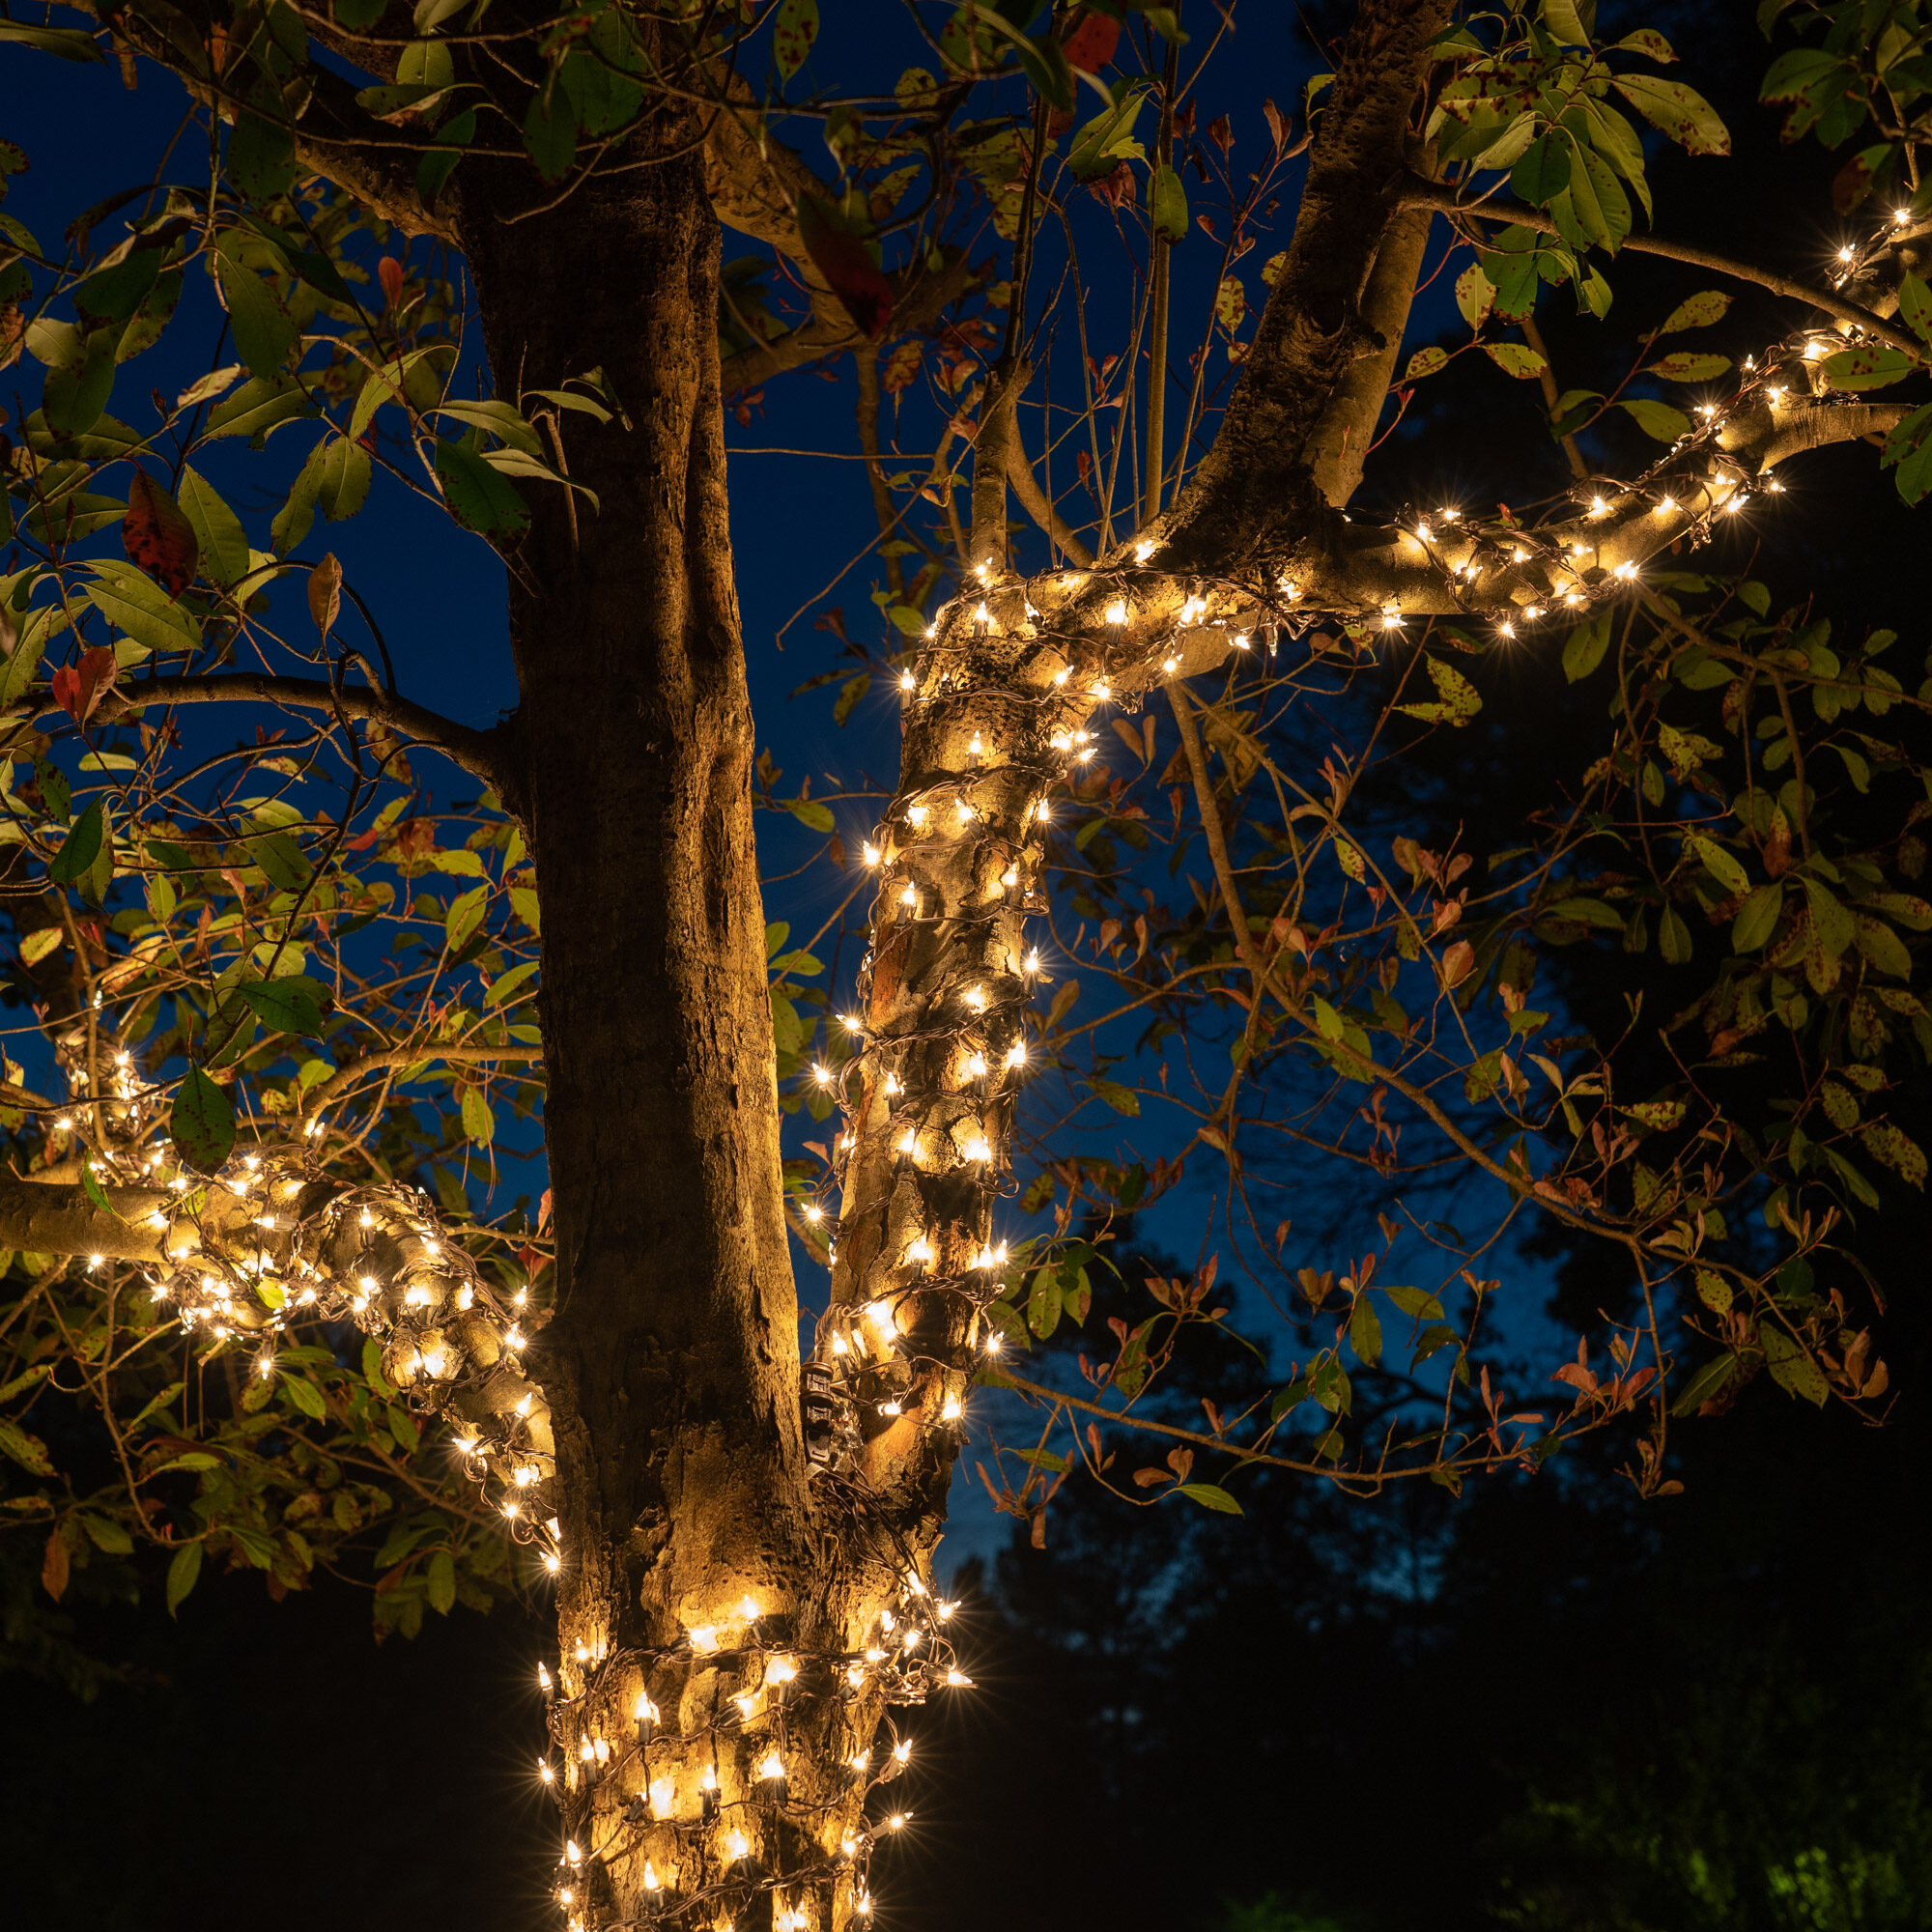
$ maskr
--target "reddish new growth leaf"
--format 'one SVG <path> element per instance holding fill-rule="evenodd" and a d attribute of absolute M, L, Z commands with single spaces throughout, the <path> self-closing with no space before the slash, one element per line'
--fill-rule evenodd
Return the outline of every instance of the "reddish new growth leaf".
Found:
<path fill-rule="evenodd" d="M 168 493 L 145 472 L 137 468 L 130 487 L 128 508 L 121 526 L 125 553 L 129 560 L 153 577 L 172 596 L 179 596 L 193 582 L 198 558 L 198 542 L 193 527 Z"/>
<path fill-rule="evenodd" d="M 391 309 L 396 307 L 400 299 L 404 283 L 404 267 L 400 260 L 385 255 L 378 262 L 378 276 L 385 297 L 385 305 Z"/>
<path fill-rule="evenodd" d="M 118 670 L 112 648 L 98 646 L 85 651 L 77 666 L 64 666 L 54 671 L 50 681 L 52 694 L 57 703 L 70 714 L 77 724 L 84 724 L 105 692 L 113 687 Z"/>
<path fill-rule="evenodd" d="M 798 204 L 799 233 L 811 259 L 860 330 L 870 340 L 882 338 L 890 324 L 893 305 L 892 286 L 859 237 L 837 223 L 821 202 L 810 196 L 802 196 Z"/>
<path fill-rule="evenodd" d="M 1077 17 L 1065 38 L 1063 44 L 1068 64 L 1072 67 L 1095 74 L 1113 59 L 1122 30 L 1122 21 L 1089 8 Z"/>

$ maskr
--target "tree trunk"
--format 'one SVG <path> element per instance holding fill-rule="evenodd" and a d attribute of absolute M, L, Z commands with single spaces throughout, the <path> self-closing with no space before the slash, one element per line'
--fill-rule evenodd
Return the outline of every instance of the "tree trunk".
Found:
<path fill-rule="evenodd" d="M 465 237 L 499 391 L 554 387 L 600 363 L 627 419 L 561 416 L 569 472 L 599 497 L 571 518 L 559 491 L 533 496 L 533 526 L 511 564 L 511 629 L 521 692 L 512 752 L 541 899 L 548 1151 L 557 1241 L 556 1311 L 533 1354 L 555 1452 L 531 1500 L 559 1522 L 560 1688 L 550 1711 L 571 1914 L 599 1928 L 666 1914 L 690 1926 L 841 1923 L 865 1889 L 864 1802 L 871 1779 L 852 1766 L 876 1730 L 892 1685 L 863 1656 L 906 1587 L 904 1564 L 865 1563 L 846 1518 L 815 1514 L 800 1416 L 798 1319 L 783 1225 L 777 1100 L 751 789 L 754 741 L 732 574 L 716 335 L 719 237 L 696 155 L 582 185 L 551 213 L 526 222 L 473 221 Z M 641 1693 L 659 1714 L 647 1746 L 636 1718 Z"/>

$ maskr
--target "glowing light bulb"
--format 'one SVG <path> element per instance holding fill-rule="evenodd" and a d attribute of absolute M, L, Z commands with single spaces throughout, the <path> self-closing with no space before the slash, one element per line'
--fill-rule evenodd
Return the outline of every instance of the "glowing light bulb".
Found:
<path fill-rule="evenodd" d="M 908 807 L 905 813 L 908 823 L 916 829 L 923 829 L 929 817 L 929 808 L 923 804 L 915 804 Z"/>
<path fill-rule="evenodd" d="M 965 1065 L 967 1077 L 976 1078 L 983 1076 L 987 1070 L 987 1064 L 983 1054 L 979 1052 L 975 1052 L 968 1057 Z"/>
<path fill-rule="evenodd" d="M 986 1138 L 981 1134 L 969 1139 L 964 1150 L 965 1158 L 970 1161 L 982 1162 L 990 1159 L 992 1151 Z"/>
<path fill-rule="evenodd" d="M 917 689 L 917 680 L 913 672 L 909 669 L 902 672 L 899 681 L 900 690 L 909 694 Z"/>
<path fill-rule="evenodd" d="M 864 864 L 869 868 L 875 867 L 880 864 L 882 857 L 881 848 L 867 840 L 862 847 Z"/>
<path fill-rule="evenodd" d="M 743 1861 L 749 1856 L 751 1849 L 750 1842 L 742 1832 L 734 1830 L 727 1834 L 726 1845 L 729 1862 L 735 1863 Z"/>
<path fill-rule="evenodd" d="M 778 1752 L 774 1749 L 768 1752 L 757 1767 L 757 1776 L 762 1780 L 772 1781 L 783 1779 L 785 1773 L 783 1763 Z"/>
<path fill-rule="evenodd" d="M 935 1251 L 931 1242 L 924 1236 L 921 1236 L 912 1243 L 907 1251 L 907 1260 L 923 1265 L 929 1264 L 935 1260 Z"/>
<path fill-rule="evenodd" d="M 1134 559 L 1136 563 L 1144 565 L 1152 554 L 1156 547 L 1155 541 L 1149 539 L 1144 539 L 1137 542 L 1134 548 Z"/>
<path fill-rule="evenodd" d="M 1009 1048 L 1005 1058 L 1004 1064 L 1007 1068 L 1016 1068 L 1025 1065 L 1027 1060 L 1027 1049 L 1024 1041 L 1019 1041 Z"/>
<path fill-rule="evenodd" d="M 1124 625 L 1127 618 L 1127 608 L 1124 600 L 1117 599 L 1106 605 L 1103 614 L 1105 622 L 1110 625 Z"/>
<path fill-rule="evenodd" d="M 944 1682 L 951 1688 L 972 1688 L 973 1680 L 955 1668 L 949 1668 Z"/>
<path fill-rule="evenodd" d="M 713 1653 L 719 1648 L 717 1626 L 705 1625 L 692 1628 L 689 1633 L 694 1651 L 701 1653 Z"/>
<path fill-rule="evenodd" d="M 1103 679 L 1094 684 L 1092 695 L 1095 700 L 1103 702 L 1110 700 L 1112 696 L 1110 683 Z"/>

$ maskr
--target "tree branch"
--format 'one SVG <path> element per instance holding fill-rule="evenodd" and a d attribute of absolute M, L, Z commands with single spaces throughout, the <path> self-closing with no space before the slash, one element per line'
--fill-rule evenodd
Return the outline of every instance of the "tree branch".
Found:
<path fill-rule="evenodd" d="M 310 87 L 308 99 L 291 128 L 298 164 L 330 180 L 379 214 L 412 235 L 433 235 L 456 244 L 458 195 L 452 188 L 440 198 L 434 213 L 424 206 L 414 182 L 425 144 L 376 119 L 356 102 L 355 84 L 313 60 L 302 72 Z M 185 16 L 171 5 L 165 11 L 173 19 L 143 16 L 143 0 L 130 0 L 110 18 L 113 32 L 137 52 L 182 80 L 192 98 L 232 119 L 237 100 L 206 66 L 197 66 L 174 33 Z M 69 4 L 109 25 L 98 0 L 67 0 Z M 208 21 L 191 21 L 206 43 Z"/>
<path fill-rule="evenodd" d="M 1387 228 L 1400 204 L 1406 128 L 1424 77 L 1436 55 L 1433 42 L 1451 13 L 1451 0 L 1362 0 L 1317 133 L 1292 242 L 1215 440 L 1167 522 L 1169 547 L 1178 565 L 1227 566 L 1250 556 L 1277 533 L 1303 523 L 1320 499 L 1308 472 L 1310 440 L 1353 362 L 1383 344 L 1364 326 L 1360 302 Z"/>
<path fill-rule="evenodd" d="M 431 1062 L 459 1064 L 541 1062 L 544 1047 L 530 1044 L 472 1045 L 431 1044 L 386 1050 L 367 1055 L 338 1071 L 305 1102 L 305 1112 L 312 1117 L 371 1073 Z"/>
<path fill-rule="evenodd" d="M 1897 330 L 1876 314 L 1831 292 L 1718 252 L 1633 233 L 1621 244 L 1624 249 L 1701 267 L 1800 301 L 1855 326 L 1873 337 L 1917 357 L 1924 355 L 1926 346 L 1911 335 Z M 1401 202 L 1405 208 L 1425 209 L 1456 217 L 1474 216 L 1492 223 L 1522 226 L 1543 233 L 1559 233 L 1554 220 L 1534 210 L 1518 207 L 1461 203 L 1449 189 L 1412 178 L 1402 187 Z"/>
<path fill-rule="evenodd" d="M 1433 216 L 1426 211 L 1405 210 L 1389 221 L 1362 299 L 1362 320 L 1380 339 L 1381 346 L 1351 364 L 1309 439 L 1309 462 L 1316 487 L 1333 507 L 1345 507 L 1358 487 L 1393 377 L 1423 260 Z"/>
<path fill-rule="evenodd" d="M 42 1183 L 0 1175 L 0 1244 L 19 1252 L 71 1256 L 84 1255 L 164 1265 L 163 1230 L 153 1225 L 152 1215 L 166 1211 L 172 1198 L 165 1189 L 108 1188 L 103 1191 L 116 1211 L 108 1214 L 98 1208 L 79 1185 Z"/>
<path fill-rule="evenodd" d="M 102 699 L 97 715 L 117 719 L 156 705 L 241 701 L 270 703 L 358 718 L 401 731 L 417 742 L 440 751 L 502 794 L 510 777 L 498 733 L 472 729 L 402 697 L 361 686 L 333 687 L 325 681 L 239 672 L 156 679 L 114 691 Z M 40 719 L 63 714 L 41 698 L 17 704 L 0 716 Z"/>

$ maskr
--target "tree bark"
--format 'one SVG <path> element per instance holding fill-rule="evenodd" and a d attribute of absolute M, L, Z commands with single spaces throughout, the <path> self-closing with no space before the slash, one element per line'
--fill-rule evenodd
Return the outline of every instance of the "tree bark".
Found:
<path fill-rule="evenodd" d="M 865 1889 L 863 1805 L 871 1780 L 851 1765 L 878 1729 L 889 1687 L 859 1660 L 906 1584 L 906 1562 L 870 1560 L 849 1514 L 815 1509 L 800 1414 L 798 1313 L 783 1224 L 779 1122 L 751 790 L 754 739 L 732 572 L 717 338 L 720 241 L 699 157 L 676 126 L 657 130 L 662 160 L 586 184 L 538 220 L 474 223 L 465 239 L 499 391 L 551 385 L 601 364 L 624 413 L 604 426 L 570 419 L 568 469 L 602 503 L 573 526 L 558 494 L 534 498 L 531 528 L 511 560 L 511 633 L 521 696 L 506 747 L 537 872 L 542 921 L 547 1145 L 557 1241 L 555 1312 L 531 1360 L 555 1439 L 555 1479 L 543 1490 L 560 1523 L 560 1690 L 551 1712 L 565 1836 L 582 1861 L 558 1874 L 587 1927 L 626 1925 L 680 1902 L 684 1924 L 768 1924 L 777 1910 L 808 1910 L 815 1928 L 841 1923 Z M 636 1733 L 640 1693 L 660 1714 L 648 1746 Z M 776 1749 L 784 1778 L 761 1775 Z"/>

